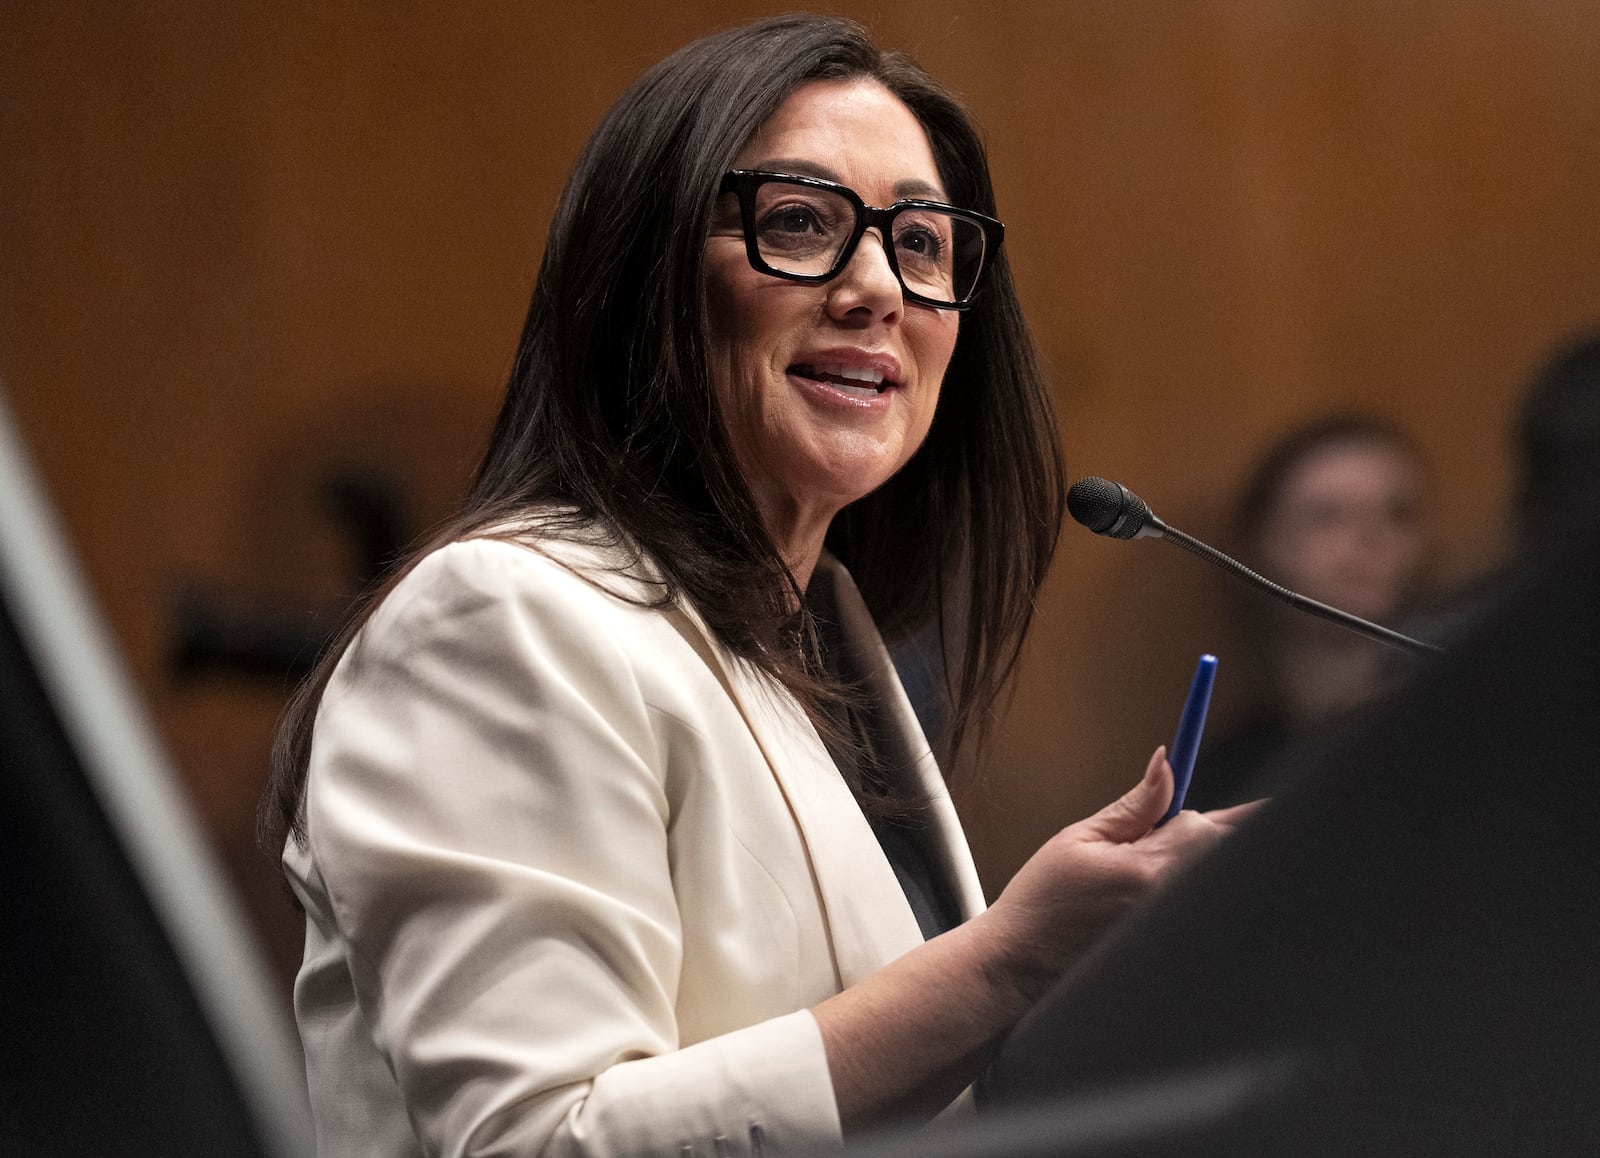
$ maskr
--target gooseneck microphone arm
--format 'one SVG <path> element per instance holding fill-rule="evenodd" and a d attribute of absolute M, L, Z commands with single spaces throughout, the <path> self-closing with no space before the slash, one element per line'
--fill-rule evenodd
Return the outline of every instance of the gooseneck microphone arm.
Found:
<path fill-rule="evenodd" d="M 1160 520 L 1138 496 L 1120 484 L 1102 478 L 1092 477 L 1079 480 L 1070 488 L 1067 498 L 1069 512 L 1075 520 L 1095 533 L 1118 539 L 1149 538 L 1166 539 L 1184 550 L 1235 575 L 1268 594 L 1300 610 L 1394 648 L 1414 654 L 1442 654 L 1444 650 L 1284 588 L 1219 551 Z"/>

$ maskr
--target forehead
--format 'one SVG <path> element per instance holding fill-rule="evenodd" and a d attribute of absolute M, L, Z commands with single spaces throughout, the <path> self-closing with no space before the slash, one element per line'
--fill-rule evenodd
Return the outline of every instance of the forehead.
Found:
<path fill-rule="evenodd" d="M 1374 439 L 1333 442 L 1306 455 L 1286 476 L 1282 496 L 1285 501 L 1326 499 L 1344 497 L 1356 498 L 1413 491 L 1421 485 L 1418 471 L 1408 452 L 1398 445 Z"/>
<path fill-rule="evenodd" d="M 946 197 L 928 138 L 910 108 L 876 81 L 859 79 L 811 81 L 792 92 L 739 153 L 735 166 L 826 177 L 850 186 L 870 202 L 882 204 L 900 197 Z"/>

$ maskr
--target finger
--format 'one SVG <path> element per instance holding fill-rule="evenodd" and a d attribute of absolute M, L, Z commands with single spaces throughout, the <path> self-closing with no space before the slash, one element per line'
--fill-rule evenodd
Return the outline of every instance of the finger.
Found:
<path fill-rule="evenodd" d="M 1201 815 L 1214 824 L 1230 830 L 1236 827 L 1269 803 L 1269 799 L 1263 798 L 1231 807 L 1203 812 Z"/>
<path fill-rule="evenodd" d="M 1166 758 L 1165 745 L 1155 750 L 1139 783 L 1121 797 L 1080 823 L 1082 830 L 1092 838 L 1118 843 L 1130 843 L 1149 833 L 1164 813 L 1172 796 L 1174 782 L 1172 769 Z"/>
<path fill-rule="evenodd" d="M 1170 858 L 1169 869 L 1174 871 L 1188 865 L 1220 843 L 1228 835 L 1229 829 L 1209 821 L 1206 814 L 1183 810 L 1153 835 L 1147 843 L 1158 844 L 1164 855 Z"/>

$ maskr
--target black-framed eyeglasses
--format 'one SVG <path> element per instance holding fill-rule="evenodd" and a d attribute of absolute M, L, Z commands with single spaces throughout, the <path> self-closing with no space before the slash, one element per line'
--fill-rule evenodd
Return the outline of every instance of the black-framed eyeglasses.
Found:
<path fill-rule="evenodd" d="M 908 300 L 936 308 L 964 310 L 971 306 L 987 262 L 1003 240 L 1003 223 L 984 215 L 935 201 L 907 199 L 882 209 L 870 207 L 850 188 L 824 179 L 752 170 L 735 170 L 725 174 L 720 191 L 738 195 L 747 254 L 752 267 L 763 273 L 808 284 L 821 284 L 836 276 L 850 260 L 867 229 L 877 227 L 885 240 L 884 253 Z"/>

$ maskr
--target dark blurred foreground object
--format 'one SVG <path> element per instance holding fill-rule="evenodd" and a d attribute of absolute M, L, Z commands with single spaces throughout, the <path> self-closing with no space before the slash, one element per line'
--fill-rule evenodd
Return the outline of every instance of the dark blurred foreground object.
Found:
<path fill-rule="evenodd" d="M 1021 1024 L 998 1056 L 985 1087 L 987 1115 L 967 1131 L 892 1139 L 861 1152 L 874 1158 L 1004 1155 L 1559 1155 L 1600 1153 L 1600 777 L 1595 770 L 1595 718 L 1600 702 L 1600 538 L 1593 514 L 1564 551 L 1536 560 L 1452 651 L 1392 701 L 1279 772 L 1272 806 L 1116 933 Z"/>
<path fill-rule="evenodd" d="M 1517 478 L 1509 528 L 1512 561 L 1417 609 L 1405 628 L 1432 638 L 1450 638 L 1472 622 L 1479 609 L 1495 597 L 1524 559 L 1547 553 L 1581 535 L 1600 513 L 1600 334 L 1600 329 L 1569 341 L 1548 358 L 1532 382 L 1518 412 L 1513 431 Z"/>
<path fill-rule="evenodd" d="M 1531 547 L 1548 538 L 1562 538 L 1593 514 L 1600 499 L 1600 331 L 1576 340 L 1552 356 L 1533 383 L 1518 415 L 1516 441 L 1521 467 L 1517 505 L 1518 536 L 1522 543 Z"/>
<path fill-rule="evenodd" d="M 38 488 L 0 392 L 0 879 L 3 883 L 0 946 L 0 1154 L 286 1158 L 314 1150 L 298 1059 L 283 1003 L 272 996 L 253 942 L 145 721 Z"/>

